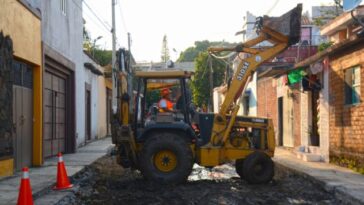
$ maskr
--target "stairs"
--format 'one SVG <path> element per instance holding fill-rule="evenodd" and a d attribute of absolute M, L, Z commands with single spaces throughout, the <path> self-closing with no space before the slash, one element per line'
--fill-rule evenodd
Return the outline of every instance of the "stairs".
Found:
<path fill-rule="evenodd" d="M 323 160 L 323 158 L 321 154 L 320 147 L 314 146 L 300 146 L 294 149 L 296 150 L 294 151 L 298 159 L 300 159 L 307 162 L 322 162 Z"/>

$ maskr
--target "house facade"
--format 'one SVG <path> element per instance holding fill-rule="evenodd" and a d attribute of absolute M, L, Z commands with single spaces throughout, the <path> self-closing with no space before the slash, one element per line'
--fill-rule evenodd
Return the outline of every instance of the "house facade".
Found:
<path fill-rule="evenodd" d="M 364 29 L 355 22 L 350 13 L 344 13 L 322 27 L 321 34 L 328 36 L 333 45 L 325 50 L 295 65 L 296 68 L 302 67 L 321 71 L 323 78 L 319 81 L 322 85 L 319 98 L 320 106 L 317 108 L 318 112 L 318 124 L 321 129 L 319 135 L 320 149 L 325 149 L 324 156 L 325 161 L 334 160 L 348 160 L 362 167 L 364 166 L 364 141 L 362 135 L 362 116 L 363 112 L 362 97 L 363 87 L 362 89 L 363 75 L 364 39 L 362 33 Z M 355 11 L 354 15 L 359 16 L 364 16 L 364 7 L 362 6 Z M 307 109 L 307 105 L 302 104 L 301 107 Z"/>
<path fill-rule="evenodd" d="M 39 12 L 25 1 L 14 1 L 0 0 L 0 6 L 0 89 L 1 97 L 0 102 L 1 106 L 0 127 L 0 177 L 5 176 L 12 175 L 14 170 L 18 170 L 25 166 L 37 166 L 42 164 L 42 104 L 42 73 L 43 75 L 41 32 L 41 17 Z"/>
<path fill-rule="evenodd" d="M 82 122 L 79 118 L 78 110 L 79 102 L 76 97 L 79 87 L 77 84 L 81 78 L 80 71 L 83 67 L 83 57 L 82 53 L 83 47 L 83 37 L 82 0 L 68 1 L 61 0 L 59 1 L 35 1 L 42 13 L 42 36 L 43 46 L 44 72 L 43 84 L 44 90 L 44 117 L 43 128 L 44 132 L 43 143 L 43 158 L 54 156 L 59 152 L 69 153 L 75 152 L 80 136 L 84 136 L 79 127 L 82 126 Z"/>
<path fill-rule="evenodd" d="M 84 70 L 83 76 L 85 77 L 84 86 L 84 93 L 85 105 L 83 109 L 85 118 L 85 134 L 84 143 L 80 142 L 79 146 L 87 143 L 93 140 L 102 138 L 110 134 L 110 119 L 107 117 L 110 116 L 110 104 L 108 104 L 108 96 L 107 94 L 111 92 L 112 85 L 111 81 L 108 81 L 104 76 L 104 68 L 99 65 L 88 52 L 84 51 L 83 57 L 84 57 Z"/>
<path fill-rule="evenodd" d="M 268 69 L 258 74 L 258 116 L 262 116 L 272 118 L 276 132 L 276 141 L 278 146 L 295 148 L 297 152 L 297 157 L 309 161 L 329 161 L 329 100 L 329 73 L 328 62 L 323 60 L 318 63 L 303 66 L 300 62 L 304 61 L 312 56 L 318 55 L 318 47 L 321 43 L 329 41 L 327 35 L 320 32 L 320 28 L 314 24 L 319 20 L 326 23 L 336 15 L 327 15 L 328 13 L 332 14 L 336 12 L 341 13 L 340 9 L 336 11 L 336 7 L 312 7 L 312 18 L 303 15 L 301 25 L 301 38 L 298 44 L 290 47 L 271 62 Z M 294 74 L 299 75 L 300 79 L 294 79 Z"/>
<path fill-rule="evenodd" d="M 111 135 L 111 127 L 112 101 L 111 103 L 112 97 L 112 83 L 110 78 L 106 78 L 105 76 L 106 70 L 104 67 L 99 67 L 100 71 L 105 75 L 101 76 L 98 76 L 98 88 L 99 92 L 97 100 L 98 102 L 98 108 L 97 137 L 100 138 Z"/>

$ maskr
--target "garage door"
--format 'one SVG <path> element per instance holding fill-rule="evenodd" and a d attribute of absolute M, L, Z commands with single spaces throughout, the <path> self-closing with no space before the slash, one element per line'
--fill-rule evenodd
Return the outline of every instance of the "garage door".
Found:
<path fill-rule="evenodd" d="M 65 130 L 66 100 L 66 80 L 61 76 L 56 75 L 46 71 L 44 78 L 44 140 L 43 147 L 44 153 L 44 157 L 48 157 L 56 155 L 59 152 L 65 152 Z"/>

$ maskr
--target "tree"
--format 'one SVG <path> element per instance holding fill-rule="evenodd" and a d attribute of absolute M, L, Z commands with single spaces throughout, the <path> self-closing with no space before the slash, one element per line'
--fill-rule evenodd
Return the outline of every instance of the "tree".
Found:
<path fill-rule="evenodd" d="M 84 23 L 83 30 L 83 49 L 91 54 L 92 52 L 94 57 L 94 58 L 102 67 L 111 63 L 112 55 L 112 51 L 110 50 L 100 49 L 100 47 L 94 44 L 95 40 L 91 38 L 90 32 L 86 29 L 85 25 Z"/>
<path fill-rule="evenodd" d="M 98 47 L 95 47 L 93 53 L 94 51 L 94 57 L 97 62 L 102 66 L 104 66 L 110 64 L 111 64 L 112 58 L 112 51 L 110 50 L 99 49 Z"/>
<path fill-rule="evenodd" d="M 209 99 L 211 99 L 210 92 L 214 87 L 220 86 L 224 80 L 224 75 L 226 67 L 226 64 L 221 61 L 222 60 L 215 59 L 211 57 L 212 62 L 213 74 L 213 88 L 210 89 L 209 78 L 210 71 L 209 60 L 209 55 L 207 51 L 203 52 L 200 52 L 195 60 L 195 74 L 193 79 L 191 82 L 192 95 L 194 104 L 198 106 L 208 105 Z"/>
<path fill-rule="evenodd" d="M 205 40 L 201 41 L 195 41 L 194 46 L 192 47 L 187 48 L 185 51 L 181 52 L 181 53 L 177 61 L 178 62 L 189 62 L 194 61 L 196 57 L 201 53 L 199 52 L 203 52 L 207 51 L 208 48 L 214 46 L 234 46 L 237 44 L 235 43 L 229 43 L 224 41 L 210 42 L 208 40 Z"/>
<path fill-rule="evenodd" d="M 162 47 L 161 58 L 162 62 L 168 62 L 166 61 L 170 60 L 170 55 L 168 46 L 167 37 L 165 34 L 163 38 Z"/>

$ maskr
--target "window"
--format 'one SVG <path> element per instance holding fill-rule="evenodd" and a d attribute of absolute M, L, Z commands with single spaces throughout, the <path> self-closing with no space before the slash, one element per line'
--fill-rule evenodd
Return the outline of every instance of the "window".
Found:
<path fill-rule="evenodd" d="M 360 77 L 361 79 L 360 67 L 358 66 L 356 66 L 345 70 L 345 104 L 347 104 L 347 105 L 360 103 Z"/>
<path fill-rule="evenodd" d="M 66 15 L 66 4 L 67 0 L 60 0 L 60 6 L 62 13 L 62 14 Z"/>
<path fill-rule="evenodd" d="M 13 81 L 14 85 L 16 85 L 26 87 L 32 89 L 33 87 L 33 80 L 32 67 L 29 65 L 25 63 L 15 60 L 14 59 L 13 66 Z"/>

